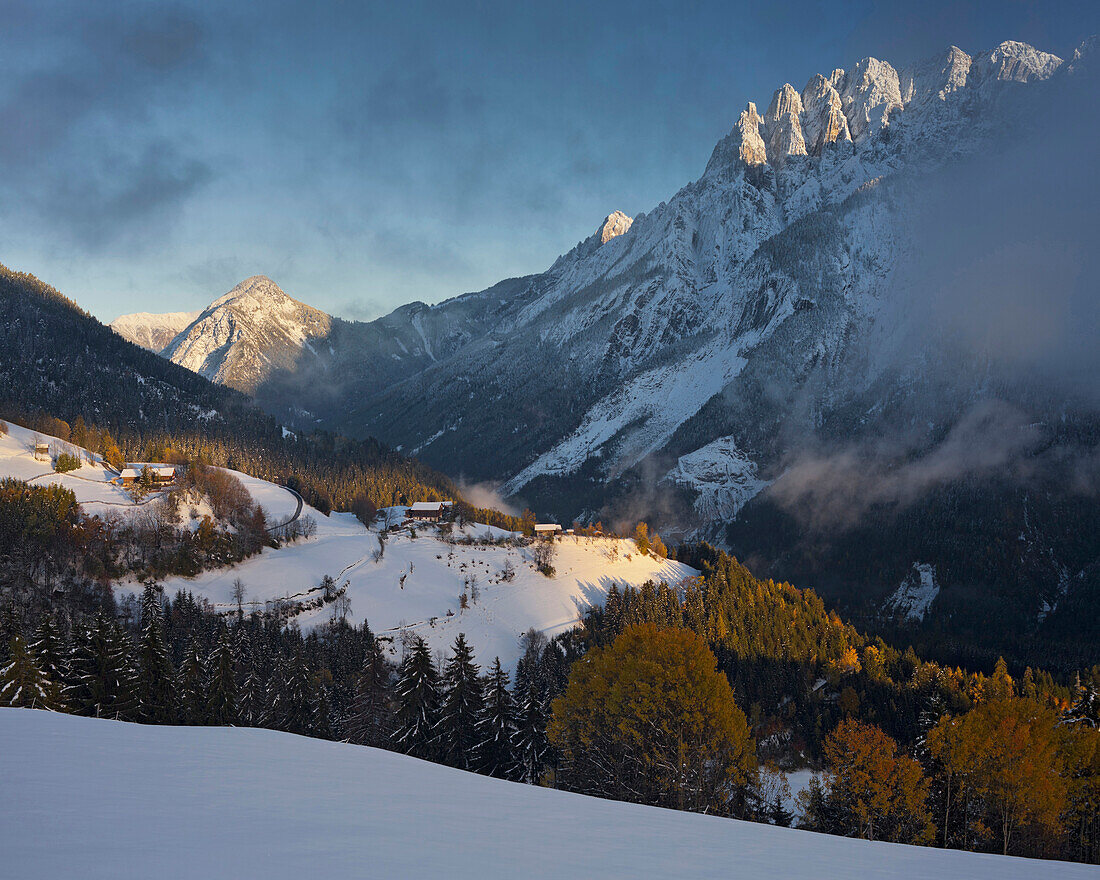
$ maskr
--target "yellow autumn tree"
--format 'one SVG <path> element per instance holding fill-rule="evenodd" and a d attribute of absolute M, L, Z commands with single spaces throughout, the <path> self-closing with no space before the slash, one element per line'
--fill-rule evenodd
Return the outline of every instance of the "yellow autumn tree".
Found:
<path fill-rule="evenodd" d="M 1057 829 L 1060 815 L 1066 804 L 1066 787 L 1060 773 L 1061 759 L 1055 727 L 1057 720 L 1053 712 L 1035 701 L 1023 698 L 1010 698 L 986 701 L 959 718 L 944 717 L 929 734 L 927 740 L 928 753 L 940 767 L 943 777 L 954 781 L 957 807 L 966 815 L 979 817 L 973 820 L 974 830 L 964 829 L 964 833 L 987 834 L 996 839 L 1002 853 L 1007 854 L 1021 828 L 1032 824 L 1051 831 Z"/>
<path fill-rule="evenodd" d="M 846 717 L 824 742 L 824 754 L 828 769 L 824 782 L 811 785 L 807 796 L 801 796 L 805 812 L 805 824 L 816 830 L 867 839 L 909 843 L 928 843 L 933 837 L 935 829 L 927 805 L 929 785 L 920 764 L 900 751 L 897 742 L 878 728 Z"/>
<path fill-rule="evenodd" d="M 746 791 L 755 777 L 757 755 L 744 714 L 736 704 L 728 680 L 717 668 L 716 658 L 701 638 L 689 630 L 644 624 L 626 628 L 609 647 L 594 649 L 573 665 L 566 692 L 554 702 L 548 735 L 563 757 L 560 782 L 571 789 L 601 796 L 699 812 L 738 813 Z"/>

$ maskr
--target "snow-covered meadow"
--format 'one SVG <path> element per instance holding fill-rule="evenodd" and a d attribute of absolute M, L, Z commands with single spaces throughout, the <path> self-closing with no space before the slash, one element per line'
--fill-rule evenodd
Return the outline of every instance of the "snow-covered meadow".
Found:
<path fill-rule="evenodd" d="M 231 877 L 302 878 L 445 877 L 454 880 L 497 878 L 703 878 L 868 880 L 875 877 L 902 880 L 1022 880 L 1096 878 L 1096 866 L 1038 861 L 857 840 L 610 801 L 482 777 L 388 752 L 260 729 L 148 726 L 21 709 L 0 709 L 0 875 L 26 880 Z"/>
<path fill-rule="evenodd" d="M 0 435 L 0 478 L 10 477 L 39 485 L 57 484 L 73 491 L 77 500 L 89 515 L 103 514 L 112 509 L 123 512 L 134 507 L 132 496 L 120 486 L 109 481 L 118 476 L 102 459 L 79 446 L 8 422 L 8 432 Z M 82 467 L 64 474 L 55 473 L 52 461 L 37 459 L 34 453 L 36 441 L 48 443 L 51 456 L 66 452 L 80 459 Z"/>
<path fill-rule="evenodd" d="M 269 549 L 230 568 L 205 572 L 192 579 L 172 578 L 163 583 L 168 595 L 185 589 L 225 610 L 234 610 L 233 587 L 238 578 L 245 586 L 245 612 L 318 587 L 324 575 L 331 575 L 350 603 L 349 620 L 356 623 L 366 620 L 377 634 L 392 637 L 391 651 L 400 655 L 402 631 L 422 636 L 433 650 L 446 653 L 460 632 L 465 633 L 483 666 L 498 655 L 508 668 L 520 658 L 519 637 L 532 627 L 551 637 L 572 627 L 590 605 L 602 603 L 612 584 L 640 586 L 648 580 L 676 585 L 698 572 L 680 563 L 639 553 L 631 540 L 563 536 L 555 541 L 554 576 L 548 577 L 535 569 L 532 546 L 511 546 L 508 532 L 482 525 L 454 526 L 450 543 L 435 525 L 417 525 L 411 530 L 391 530 L 383 545 L 378 528 L 368 530 L 350 514 L 333 513 L 329 518 L 306 506 L 302 512 L 317 521 L 316 535 L 276 549 Z M 332 619 L 334 603 L 298 615 L 295 619 L 305 630 Z M 251 478 L 246 484 L 255 499 L 271 512 L 269 495 L 284 490 Z M 462 609 L 461 594 L 467 597 L 467 607 Z"/>

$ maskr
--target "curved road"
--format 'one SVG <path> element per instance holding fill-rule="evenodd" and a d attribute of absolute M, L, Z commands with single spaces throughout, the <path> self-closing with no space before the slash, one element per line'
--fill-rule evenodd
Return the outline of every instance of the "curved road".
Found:
<path fill-rule="evenodd" d="M 270 533 L 276 529 L 282 528 L 298 520 L 303 509 L 304 501 L 301 495 L 297 491 L 285 486 L 281 486 L 295 497 L 297 505 L 294 514 L 285 521 L 269 527 L 265 530 Z"/>

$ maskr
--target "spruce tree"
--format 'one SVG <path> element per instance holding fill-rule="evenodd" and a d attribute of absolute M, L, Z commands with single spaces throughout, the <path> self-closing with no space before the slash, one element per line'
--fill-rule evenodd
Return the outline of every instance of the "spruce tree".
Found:
<path fill-rule="evenodd" d="M 55 689 L 47 677 L 38 666 L 22 635 L 16 634 L 9 643 L 8 662 L 0 670 L 0 706 L 49 709 L 57 708 Z"/>
<path fill-rule="evenodd" d="M 531 677 L 527 677 L 524 688 L 519 697 L 519 706 L 517 716 L 517 729 L 513 740 L 520 781 L 536 785 L 541 779 L 547 760 L 550 748 L 546 732 L 548 714 L 541 690 Z"/>
<path fill-rule="evenodd" d="M 1091 684 L 1082 684 L 1079 673 L 1075 681 L 1073 701 L 1071 705 L 1062 715 L 1062 724 L 1074 724 L 1094 728 L 1100 728 L 1100 694 L 1095 686 Z"/>
<path fill-rule="evenodd" d="M 477 726 L 478 739 L 477 768 L 479 772 L 499 778 L 512 779 L 518 775 L 513 741 L 517 731 L 515 703 L 509 689 L 509 677 L 497 657 L 487 677 L 483 710 Z"/>
<path fill-rule="evenodd" d="M 150 723 L 173 723 L 176 718 L 175 691 L 175 678 L 164 633 L 163 607 L 161 603 L 160 588 L 152 583 L 147 583 L 143 592 L 142 603 L 142 633 L 138 648 L 138 696 L 142 719 Z"/>
<path fill-rule="evenodd" d="M 272 724 L 276 729 L 307 736 L 313 732 L 316 719 L 316 695 L 311 673 L 300 646 L 293 657 L 286 665 L 284 676 L 271 707 L 272 717 Z"/>
<path fill-rule="evenodd" d="M 29 646 L 37 665 L 49 682 L 55 707 L 63 711 L 67 705 L 64 698 L 64 688 L 69 676 L 68 667 L 68 649 L 61 632 L 51 614 L 47 616 L 42 621 L 35 633 L 35 641 Z"/>
<path fill-rule="evenodd" d="M 459 769 L 473 769 L 477 762 L 476 754 L 479 743 L 478 723 L 481 718 L 484 700 L 482 684 L 479 677 L 479 667 L 475 664 L 473 653 L 465 638 L 461 632 L 455 642 L 453 654 L 444 667 L 444 695 L 438 731 L 439 754 L 444 762 Z"/>
<path fill-rule="evenodd" d="M 438 719 L 440 704 L 440 689 L 439 676 L 426 643 L 418 637 L 412 649 L 402 662 L 395 690 L 397 703 L 396 724 L 392 740 L 397 749 L 420 758 L 431 759 L 435 756 L 435 729 Z"/>
<path fill-rule="evenodd" d="M 347 718 L 344 723 L 344 733 L 349 741 L 357 744 L 379 747 L 386 745 L 392 729 L 392 714 L 390 689 L 391 669 L 378 642 L 368 630 L 365 659 L 358 677 L 355 695 Z"/>
<path fill-rule="evenodd" d="M 220 638 L 209 659 L 208 670 L 207 722 L 214 725 L 227 726 L 236 724 L 238 719 L 237 702 L 237 688 L 235 674 L 235 662 L 231 634 L 227 628 L 223 628 Z"/>
<path fill-rule="evenodd" d="M 325 739 L 333 739 L 332 710 L 328 687 L 321 683 L 316 690 L 317 694 L 315 702 L 315 707 L 312 726 L 310 731 L 311 735 Z"/>
<path fill-rule="evenodd" d="M 246 726 L 255 727 L 263 726 L 266 714 L 267 700 L 267 693 L 265 685 L 254 665 L 247 672 L 240 688 L 238 711 L 239 723 Z"/>
<path fill-rule="evenodd" d="M 66 691 L 66 698 L 78 714 L 126 720 L 138 720 L 137 678 L 128 641 L 119 627 L 101 611 L 92 624 L 84 628 L 74 646 L 70 664 L 70 684 Z"/>
<path fill-rule="evenodd" d="M 177 692 L 180 722 L 187 725 L 198 725 L 205 724 L 207 719 L 207 697 L 206 672 L 197 638 L 192 638 L 180 666 L 177 676 Z"/>

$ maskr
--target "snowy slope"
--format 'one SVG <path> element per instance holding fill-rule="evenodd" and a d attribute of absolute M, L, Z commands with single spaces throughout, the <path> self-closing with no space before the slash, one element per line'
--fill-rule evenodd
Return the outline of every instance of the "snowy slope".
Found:
<path fill-rule="evenodd" d="M 306 878 L 443 877 L 459 880 L 495 878 L 702 878 L 867 880 L 872 877 L 905 880 L 1021 880 L 1094 878 L 1095 867 L 868 842 L 602 800 L 486 778 L 388 752 L 255 729 L 144 726 L 22 709 L 0 709 L 0 847 L 3 875 L 29 880 L 222 877 Z"/>
<path fill-rule="evenodd" d="M 132 515 L 164 494 L 154 491 L 139 502 L 117 483 L 118 473 L 103 461 L 102 457 L 70 442 L 8 422 L 8 433 L 0 436 L 0 478 L 9 477 L 39 485 L 56 484 L 71 490 L 87 516 L 103 516 L 109 512 L 124 515 Z M 282 487 L 237 471 L 225 469 L 242 482 L 255 503 L 263 507 L 270 525 L 282 523 L 292 518 L 298 509 L 297 496 Z M 79 469 L 63 474 L 54 473 L 52 458 L 61 452 L 76 456 L 83 463 Z M 192 517 L 191 528 L 195 527 L 203 514 L 212 512 L 206 499 L 186 499 L 185 507 L 197 509 L 197 517 Z M 35 442 L 45 442 L 49 445 L 51 460 L 37 460 L 34 455 Z M 129 466 L 139 468 L 146 464 L 156 466 L 157 462 L 129 462 Z"/>
<path fill-rule="evenodd" d="M 377 530 L 368 531 L 350 514 L 323 515 L 307 506 L 304 512 L 318 522 L 317 536 L 276 549 L 268 549 L 230 569 L 205 572 L 193 579 L 173 578 L 163 584 L 169 596 L 182 588 L 226 611 L 236 607 L 232 600 L 233 582 L 239 578 L 246 586 L 246 611 L 315 588 L 328 573 L 345 589 L 352 606 L 349 620 L 358 623 L 365 619 L 376 633 L 393 638 L 391 650 L 399 658 L 402 630 L 424 637 L 434 650 L 447 652 L 460 632 L 465 633 L 483 666 L 497 656 L 511 668 L 520 656 L 519 637 L 532 626 L 551 637 L 571 628 L 590 605 L 602 603 L 612 584 L 640 586 L 647 580 L 677 585 L 698 572 L 680 563 L 639 554 L 631 540 L 564 537 L 558 540 L 554 576 L 549 579 L 533 567 L 531 547 L 447 543 L 433 526 L 417 527 L 415 539 L 408 531 L 391 533 L 380 561 L 373 558 L 380 545 Z M 330 620 L 333 608 L 327 606 L 297 615 L 297 623 L 307 629 Z M 462 533 L 456 527 L 454 537 L 502 537 L 508 533 L 472 524 Z M 264 503 L 263 481 L 245 481 L 254 498 Z M 460 606 L 460 594 L 472 595 L 475 584 L 478 595 L 464 611 Z M 509 563 L 515 573 L 510 581 L 501 577 Z M 273 499 L 264 505 L 278 511 Z M 124 585 L 121 589 L 138 590 L 136 585 Z"/>
<path fill-rule="evenodd" d="M 104 514 L 110 510 L 126 514 L 138 508 L 129 493 L 109 481 L 117 477 L 117 473 L 104 463 L 101 457 L 71 443 L 8 422 L 8 435 L 0 435 L 0 478 L 10 477 L 38 485 L 57 484 L 73 491 L 84 511 L 89 515 Z M 45 461 L 34 458 L 35 442 L 49 443 L 51 457 L 64 452 L 77 456 L 83 464 L 79 469 L 63 474 L 54 473 L 52 460 Z"/>
<path fill-rule="evenodd" d="M 153 351 L 159 353 L 185 328 L 198 318 L 200 312 L 179 312 L 156 314 L 146 312 L 123 315 L 111 322 L 109 326 L 120 335 L 136 344 Z"/>

